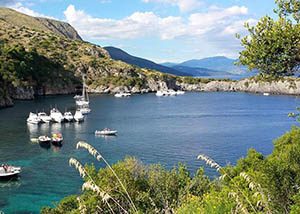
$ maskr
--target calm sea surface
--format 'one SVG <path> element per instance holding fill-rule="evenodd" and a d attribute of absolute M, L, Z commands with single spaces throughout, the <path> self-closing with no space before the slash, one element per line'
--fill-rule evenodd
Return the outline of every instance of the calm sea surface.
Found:
<path fill-rule="evenodd" d="M 92 113 L 87 117 L 85 122 L 80 124 L 75 123 L 34 125 L 28 126 L 25 121 L 30 111 L 44 110 L 49 113 L 49 108 L 56 105 L 62 112 L 66 109 L 74 109 L 74 101 L 71 96 L 56 96 L 43 98 L 33 101 L 18 101 L 14 107 L 0 110 L 0 163 L 5 162 L 23 167 L 20 180 L 16 182 L 0 182 L 0 209 L 6 213 L 38 213 L 41 207 L 52 204 L 70 194 L 79 193 L 82 182 L 76 170 L 68 166 L 68 159 L 75 156 L 83 163 L 94 162 L 97 167 L 102 167 L 103 165 L 94 161 L 84 150 L 75 150 L 75 144 L 80 140 L 84 140 L 95 146 L 107 160 L 112 163 L 122 159 L 126 156 L 135 156 L 145 163 L 160 163 L 169 168 L 173 166 L 178 162 L 184 162 L 192 172 L 204 164 L 196 160 L 198 153 L 205 153 L 223 165 L 230 163 L 234 164 L 236 160 L 245 155 L 249 148 L 254 148 L 265 155 L 271 153 L 273 147 L 272 140 L 278 137 L 290 129 L 295 122 L 287 117 L 288 112 L 294 111 L 295 107 L 300 106 L 300 99 L 292 96 L 265 96 L 242 93 L 222 93 L 188 93 L 182 96 L 172 97 L 157 97 L 153 94 L 132 96 L 131 98 L 116 98 L 112 96 L 91 96 L 91 103 Z M 54 132 L 62 132 L 65 140 L 62 148 L 53 147 L 46 149 L 30 142 L 29 138 L 51 133 Z M 119 133 L 118 137 L 95 137 L 94 131 L 106 127 L 117 129 Z M 207 173 L 212 176 L 216 175 L 211 169 L 207 169 Z"/>

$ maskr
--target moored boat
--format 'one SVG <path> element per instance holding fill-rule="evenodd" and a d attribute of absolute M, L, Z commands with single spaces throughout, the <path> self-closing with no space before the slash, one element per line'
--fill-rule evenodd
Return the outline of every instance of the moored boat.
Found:
<path fill-rule="evenodd" d="M 58 109 L 54 108 L 52 110 L 51 108 L 50 115 L 50 116 L 54 122 L 56 122 L 61 123 L 64 119 L 64 118 L 62 114 Z"/>
<path fill-rule="evenodd" d="M 117 135 L 117 130 L 112 130 L 108 128 L 106 128 L 102 130 L 97 130 L 95 131 L 95 135 Z"/>
<path fill-rule="evenodd" d="M 41 121 L 37 114 L 30 112 L 29 117 L 27 119 L 27 123 L 32 124 L 39 124 Z"/>
<path fill-rule="evenodd" d="M 269 96 L 271 94 L 267 92 L 266 92 L 262 94 L 265 96 Z"/>
<path fill-rule="evenodd" d="M 51 142 L 51 138 L 47 136 L 39 136 L 38 139 L 39 143 L 49 144 Z"/>
<path fill-rule="evenodd" d="M 130 97 L 131 95 L 131 93 L 119 92 L 120 93 L 116 93 L 114 96 L 119 98 L 124 97 Z"/>
<path fill-rule="evenodd" d="M 21 172 L 21 167 L 17 167 L 4 164 L 3 163 L 0 167 L 0 179 L 10 179 L 18 176 Z"/>
<path fill-rule="evenodd" d="M 77 109 L 74 115 L 74 119 L 76 122 L 80 122 L 84 121 L 84 116 L 81 112 L 80 109 Z"/>
<path fill-rule="evenodd" d="M 63 141 L 63 137 L 61 133 L 55 133 L 53 134 L 52 135 L 52 139 L 51 137 L 52 143 L 53 144 L 59 146 L 61 146 Z"/>
<path fill-rule="evenodd" d="M 43 122 L 46 123 L 48 123 L 53 119 L 44 112 L 39 112 L 38 114 L 38 118 Z"/>
<path fill-rule="evenodd" d="M 68 122 L 74 121 L 73 120 L 74 118 L 71 112 L 65 112 L 64 115 L 64 119 Z"/>
<path fill-rule="evenodd" d="M 79 108 L 80 111 L 83 115 L 88 114 L 92 111 L 91 110 L 88 106 L 83 107 Z"/>

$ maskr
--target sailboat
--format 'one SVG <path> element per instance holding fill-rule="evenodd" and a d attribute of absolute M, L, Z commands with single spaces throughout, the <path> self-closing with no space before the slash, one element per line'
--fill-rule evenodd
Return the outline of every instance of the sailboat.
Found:
<path fill-rule="evenodd" d="M 87 90 L 86 89 L 85 78 L 83 75 L 83 84 L 82 95 L 77 97 L 76 101 L 77 109 L 79 109 L 80 110 L 82 114 L 87 114 L 91 112 L 91 109 L 89 107 L 89 98 Z"/>

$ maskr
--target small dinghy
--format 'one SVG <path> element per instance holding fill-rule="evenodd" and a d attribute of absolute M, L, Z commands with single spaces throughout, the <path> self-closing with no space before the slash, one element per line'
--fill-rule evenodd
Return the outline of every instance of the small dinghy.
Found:
<path fill-rule="evenodd" d="M 61 146 L 63 141 L 63 137 L 61 133 L 54 133 L 56 134 L 52 134 L 52 139 L 51 137 L 52 141 L 52 145 L 53 144 L 57 146 Z"/>
<path fill-rule="evenodd" d="M 0 179 L 10 179 L 18 176 L 21 172 L 21 167 L 17 167 L 4 164 L 3 163 L 0 167 Z"/>
<path fill-rule="evenodd" d="M 95 132 L 95 135 L 117 135 L 117 130 L 113 130 L 106 128 L 105 129 L 98 131 L 100 130 L 96 130 Z"/>
<path fill-rule="evenodd" d="M 38 137 L 39 144 L 40 143 L 49 144 L 51 142 L 51 138 L 47 136 L 42 136 Z"/>

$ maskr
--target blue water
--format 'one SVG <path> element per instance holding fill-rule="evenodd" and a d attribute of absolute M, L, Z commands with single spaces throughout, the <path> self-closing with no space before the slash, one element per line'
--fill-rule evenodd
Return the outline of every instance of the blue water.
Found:
<path fill-rule="evenodd" d="M 68 166 L 68 159 L 75 156 L 83 163 L 94 162 L 97 167 L 102 167 L 101 163 L 97 163 L 84 151 L 75 150 L 75 144 L 80 140 L 85 140 L 97 148 L 100 152 L 109 162 L 113 163 L 127 156 L 135 156 L 145 163 L 160 163 L 169 168 L 180 162 L 186 163 L 192 172 L 204 164 L 196 160 L 197 154 L 202 153 L 210 156 L 222 165 L 233 164 L 241 157 L 245 155 L 249 148 L 254 148 L 265 155 L 271 153 L 273 147 L 272 140 L 278 137 L 290 129 L 295 122 L 287 117 L 287 113 L 295 110 L 300 104 L 300 99 L 292 96 L 265 96 L 242 93 L 188 93 L 183 96 L 171 97 L 157 97 L 153 94 L 143 95 L 136 95 L 129 98 L 120 99 L 107 95 L 91 97 L 91 104 L 92 112 L 86 119 L 85 123 L 58 124 L 34 126 L 28 126 L 25 121 L 29 111 L 44 110 L 49 111 L 50 106 L 58 105 L 62 112 L 66 109 L 74 109 L 72 96 L 56 96 L 43 98 L 33 101 L 18 101 L 14 107 L 0 110 L 0 161 L 22 166 L 23 170 L 20 180 L 16 182 L 0 182 L 0 209 L 6 213 L 39 213 L 40 208 L 47 205 L 51 205 L 69 194 L 79 193 L 82 182 L 75 169 Z M 52 147 L 48 149 L 42 148 L 37 144 L 30 143 L 29 138 L 48 133 L 59 131 L 63 133 L 65 141 L 62 148 Z M 94 130 L 109 127 L 117 129 L 120 134 L 116 137 L 105 138 L 93 136 Z M 207 169 L 207 173 L 213 177 L 214 173 L 211 169 Z"/>

